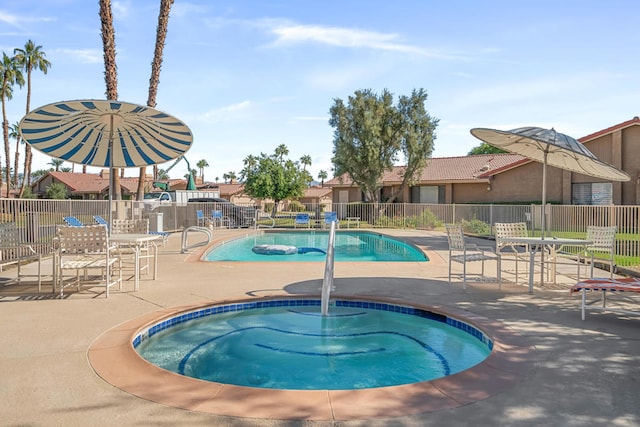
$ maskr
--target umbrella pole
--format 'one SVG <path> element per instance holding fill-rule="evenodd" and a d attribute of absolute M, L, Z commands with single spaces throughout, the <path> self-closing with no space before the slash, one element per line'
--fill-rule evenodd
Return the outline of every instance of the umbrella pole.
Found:
<path fill-rule="evenodd" d="M 114 179 L 113 175 L 114 171 L 113 164 L 113 136 L 114 118 L 112 113 L 110 116 L 110 126 L 108 146 L 109 154 L 109 188 L 108 195 L 109 193 L 108 202 L 108 236 L 111 237 L 111 232 L 112 222 L 113 218 L 112 205 L 114 186 Z"/>
<path fill-rule="evenodd" d="M 541 237 L 543 241 L 545 239 L 547 215 L 546 214 L 546 189 L 547 191 L 546 182 L 547 156 L 548 154 L 549 146 L 547 146 L 544 151 L 543 164 L 542 189 L 542 214 Z M 545 267 L 544 260 L 545 256 L 544 243 L 541 247 L 541 287 L 544 283 L 544 271 Z"/>

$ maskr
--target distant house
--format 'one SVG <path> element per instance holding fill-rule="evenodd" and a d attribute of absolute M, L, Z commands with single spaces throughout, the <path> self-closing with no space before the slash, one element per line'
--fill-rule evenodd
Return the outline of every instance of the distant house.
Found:
<path fill-rule="evenodd" d="M 303 197 L 299 199 L 299 202 L 306 206 L 308 210 L 316 210 L 317 207 L 319 207 L 321 211 L 330 211 L 332 203 L 332 189 L 328 187 L 313 186 L 306 189 Z"/>
<path fill-rule="evenodd" d="M 109 174 L 108 170 L 104 170 L 98 174 L 63 172 L 48 172 L 31 185 L 32 193 L 39 198 L 45 197 L 47 187 L 54 183 L 59 183 L 64 185 L 67 189 L 68 197 L 72 199 L 93 200 L 99 200 L 108 198 L 109 178 Z M 120 183 L 123 199 L 129 199 L 134 198 L 137 192 L 138 178 L 120 178 Z"/>
<path fill-rule="evenodd" d="M 46 192 L 46 188 L 53 183 L 62 183 L 67 189 L 68 197 L 72 199 L 97 200 L 108 198 L 109 178 L 109 171 L 106 169 L 97 174 L 87 173 L 57 172 L 50 171 L 31 185 L 32 191 L 38 198 L 43 198 Z M 138 181 L 138 177 L 120 177 L 120 182 L 123 199 L 133 199 L 137 196 Z M 184 190 L 187 185 L 186 179 L 171 179 L 163 182 L 169 185 L 169 190 Z M 145 192 L 163 191 L 163 189 L 153 187 L 153 181 L 151 176 L 147 176 L 145 184 Z M 198 189 L 217 189 L 217 185 L 204 184 L 197 185 Z"/>
<path fill-rule="evenodd" d="M 414 184 L 396 197 L 395 201 L 409 203 L 427 203 L 439 204 L 449 203 L 490 202 L 495 199 L 490 192 L 494 184 L 493 171 L 505 170 L 518 162 L 525 160 L 523 156 L 510 154 L 493 154 L 458 157 L 432 158 Z M 333 194 L 333 202 L 340 203 L 346 203 L 358 201 L 364 201 L 360 190 L 346 175 L 326 181 L 326 185 L 331 186 Z M 381 201 L 387 201 L 400 187 L 405 166 L 396 166 L 391 171 L 387 171 L 383 176 L 381 186 Z"/>
<path fill-rule="evenodd" d="M 410 203 L 525 203 L 539 202 L 542 198 L 542 164 L 516 154 L 497 154 L 439 158 L 431 158 L 418 180 L 409 188 L 399 195 L 396 201 Z M 635 117 L 629 120 L 586 136 L 579 139 L 597 158 L 627 172 L 633 179 L 628 182 L 612 182 L 552 167 L 547 167 L 547 200 L 551 203 L 567 204 L 640 205 L 640 119 Z M 325 182 L 333 188 L 332 200 L 336 203 L 345 203 L 363 201 L 362 191 L 344 174 Z M 397 166 L 382 176 L 380 193 L 382 201 L 386 201 L 400 187 L 404 166 Z"/>

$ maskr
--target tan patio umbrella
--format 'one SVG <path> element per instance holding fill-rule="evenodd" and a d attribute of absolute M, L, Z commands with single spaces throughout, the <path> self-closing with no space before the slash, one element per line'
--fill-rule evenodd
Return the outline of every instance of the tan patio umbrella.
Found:
<path fill-rule="evenodd" d="M 491 145 L 507 151 L 525 156 L 543 164 L 542 201 L 543 212 L 542 229 L 542 238 L 545 238 L 546 208 L 546 169 L 548 165 L 586 175 L 612 181 L 629 181 L 630 177 L 627 173 L 618 169 L 611 165 L 600 160 L 583 145 L 575 139 L 552 129 L 546 129 L 538 127 L 523 127 L 507 131 L 483 128 L 475 128 L 470 131 L 473 136 Z"/>

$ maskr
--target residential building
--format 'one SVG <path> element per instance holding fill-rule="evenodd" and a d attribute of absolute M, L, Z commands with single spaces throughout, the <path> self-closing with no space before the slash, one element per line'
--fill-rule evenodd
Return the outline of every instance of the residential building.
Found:
<path fill-rule="evenodd" d="M 414 184 L 396 196 L 394 201 L 412 203 L 539 203 L 542 198 L 542 164 L 516 154 L 497 154 L 439 158 L 430 159 L 427 166 Z M 552 167 L 547 167 L 547 202 L 562 204 L 598 204 L 635 205 L 640 204 L 640 118 L 634 118 L 586 136 L 579 139 L 597 158 L 627 172 L 633 178 L 627 182 L 612 182 Z M 362 191 L 344 174 L 325 183 L 333 189 L 332 201 L 338 203 L 363 202 Z M 398 191 L 404 171 L 404 166 L 397 166 L 384 174 L 381 181 L 381 201 L 388 201 Z"/>

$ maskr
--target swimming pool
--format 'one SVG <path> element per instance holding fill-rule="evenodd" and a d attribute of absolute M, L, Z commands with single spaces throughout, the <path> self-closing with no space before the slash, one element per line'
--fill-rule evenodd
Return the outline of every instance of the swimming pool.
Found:
<path fill-rule="evenodd" d="M 285 262 L 324 262 L 326 257 L 322 252 L 313 251 L 284 255 L 266 255 L 253 253 L 252 248 L 259 245 L 282 245 L 300 248 L 316 248 L 326 250 L 328 243 L 328 232 L 318 231 L 276 231 L 262 233 L 230 241 L 214 247 L 204 255 L 203 260 L 210 261 L 242 261 Z M 359 262 L 379 261 L 386 262 L 423 262 L 428 260 L 425 254 L 418 248 L 402 241 L 377 233 L 362 231 L 337 231 L 335 245 L 335 262 L 342 262 L 352 261 Z"/>
<path fill-rule="evenodd" d="M 155 325 L 134 340 L 134 346 L 142 357 L 162 368 L 177 373 L 204 380 L 249 387 L 295 390 L 348 390 L 392 386 L 427 381 L 457 373 L 478 364 L 490 354 L 493 343 L 482 331 L 471 325 L 443 315 L 406 306 L 365 301 L 337 300 L 326 318 L 320 315 L 320 301 L 316 299 L 288 299 L 255 303 L 235 304 L 208 308 Z"/>

